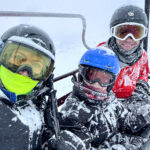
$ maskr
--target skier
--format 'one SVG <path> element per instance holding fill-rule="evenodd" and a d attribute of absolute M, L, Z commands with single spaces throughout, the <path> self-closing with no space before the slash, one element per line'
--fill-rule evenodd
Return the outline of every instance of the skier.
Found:
<path fill-rule="evenodd" d="M 39 28 L 24 24 L 20 24 L 22 25 L 15 26 L 11 28 L 4 33 L 1 38 L 2 42 L 1 44 L 0 63 L 0 145 L 2 150 L 41 150 L 42 138 L 42 133 L 44 125 L 45 125 L 44 118 L 45 98 L 44 94 L 50 90 L 48 86 L 46 86 L 46 82 L 50 79 L 52 75 L 55 58 L 54 59 L 55 52 L 53 43 L 47 34 Z"/>
<path fill-rule="evenodd" d="M 126 135 L 127 128 L 133 132 L 135 132 L 140 129 L 144 127 L 148 123 L 146 119 L 150 110 L 147 110 L 144 114 L 137 108 L 134 114 L 127 111 L 124 107 L 115 97 L 112 91 L 113 86 L 116 78 L 120 70 L 120 66 L 119 61 L 117 57 L 113 51 L 105 47 L 101 47 L 89 50 L 85 52 L 80 60 L 79 69 L 78 80 L 73 79 L 74 84 L 72 93 L 66 100 L 61 110 L 60 123 L 61 129 L 59 141 L 54 138 L 49 140 L 49 145 L 52 149 L 63 150 L 92 150 L 96 149 L 103 150 L 108 149 L 119 150 L 136 150 L 140 149 L 147 139 L 139 136 L 133 136 L 128 133 Z M 143 107 L 150 106 L 149 104 L 144 104 Z"/>
<path fill-rule="evenodd" d="M 128 6 L 124 6 L 117 9 L 112 16 L 110 23 L 111 35 L 107 42 L 100 43 L 98 46 L 102 45 L 108 47 L 114 51 L 118 57 L 120 62 L 121 68 L 120 74 L 119 75 L 114 85 L 113 90 L 117 98 L 125 98 L 136 99 L 140 100 L 147 99 L 149 96 L 148 76 L 149 72 L 148 61 L 148 57 L 144 49 L 143 48 L 143 41 L 144 39 L 147 35 L 148 30 L 147 25 L 148 27 L 148 22 L 147 17 L 144 11 L 140 8 L 136 6 L 130 5 L 126 5 Z"/>

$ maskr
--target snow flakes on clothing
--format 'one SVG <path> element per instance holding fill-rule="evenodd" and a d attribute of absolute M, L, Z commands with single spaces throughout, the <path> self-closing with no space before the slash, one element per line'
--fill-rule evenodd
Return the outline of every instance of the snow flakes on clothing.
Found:
<path fill-rule="evenodd" d="M 13 110 L 13 113 L 16 114 L 16 117 L 12 118 L 12 121 L 17 121 L 18 118 L 24 125 L 26 125 L 29 129 L 29 140 L 34 138 L 33 137 L 34 132 L 37 132 L 38 135 L 38 131 L 40 131 L 42 127 L 43 119 L 44 119 L 43 117 L 43 113 L 38 111 L 32 101 L 28 101 L 28 103 L 30 107 L 28 107 L 28 106 L 24 108 L 18 107 L 18 110 Z M 30 150 L 30 147 L 29 148 Z"/>
<path fill-rule="evenodd" d="M 14 110 L 12 111 L 15 113 L 22 123 L 28 126 L 29 126 L 31 132 L 34 132 L 36 130 L 41 129 L 42 124 L 43 120 L 41 120 L 42 116 L 41 112 L 39 112 L 36 108 L 36 106 L 31 102 L 33 101 L 29 101 L 28 103 L 30 106 L 31 107 L 19 108 L 18 107 L 18 111 Z"/>
<path fill-rule="evenodd" d="M 77 99 L 69 97 L 68 100 L 67 99 L 62 107 L 61 111 L 63 115 L 63 118 L 68 118 L 66 117 L 73 118 L 75 120 L 81 119 L 82 120 L 83 120 L 83 116 L 86 115 L 87 117 L 87 114 L 89 119 L 91 117 L 91 113 L 90 109 L 87 108 L 84 102 L 78 101 L 75 100 Z M 80 113 L 80 118 L 78 118 L 79 116 Z"/>
<path fill-rule="evenodd" d="M 147 142 L 148 139 L 137 136 L 132 136 L 124 134 L 117 133 L 119 134 L 114 135 L 110 140 L 106 141 L 102 144 L 99 146 L 98 150 L 110 150 L 114 148 L 116 150 L 136 150 L 140 149 L 145 142 Z M 114 144 L 115 143 L 117 144 Z"/>
<path fill-rule="evenodd" d="M 111 136 L 118 130 L 117 128 L 119 125 L 119 121 L 118 120 L 119 118 L 123 120 L 125 116 L 126 112 L 124 112 L 123 106 L 116 100 L 114 96 L 104 102 L 97 105 L 89 105 L 83 100 L 84 101 L 77 99 L 79 98 L 73 97 L 72 96 L 72 95 L 65 101 L 65 103 L 62 108 L 61 112 L 63 116 L 64 121 L 69 119 L 70 120 L 81 127 L 81 131 L 77 132 L 78 131 L 72 132 L 71 130 L 71 132 L 76 135 L 80 135 L 78 137 L 84 141 L 86 145 L 89 145 L 89 141 L 95 145 L 99 146 L 98 145 L 106 140 Z M 124 126 L 122 125 L 120 125 L 120 126 Z"/>

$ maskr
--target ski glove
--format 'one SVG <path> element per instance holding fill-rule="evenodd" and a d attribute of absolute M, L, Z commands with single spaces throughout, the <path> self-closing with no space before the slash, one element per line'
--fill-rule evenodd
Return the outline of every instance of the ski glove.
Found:
<path fill-rule="evenodd" d="M 148 100 L 148 98 L 150 98 L 149 86 L 148 83 L 142 80 L 138 80 L 138 81 L 136 85 L 135 89 L 130 98 L 130 99 L 137 100 Z"/>

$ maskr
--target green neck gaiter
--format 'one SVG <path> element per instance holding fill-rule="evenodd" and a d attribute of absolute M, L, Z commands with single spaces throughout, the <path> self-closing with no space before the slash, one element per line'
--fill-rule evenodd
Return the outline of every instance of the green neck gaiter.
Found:
<path fill-rule="evenodd" d="M 33 88 L 37 85 L 39 81 L 32 80 L 32 79 L 26 76 L 21 75 L 17 73 L 14 73 L 3 66 L 1 64 L 0 69 L 0 79 L 2 82 L 4 86 L 8 91 L 13 92 L 17 95 L 23 95 L 27 94 L 32 91 Z"/>

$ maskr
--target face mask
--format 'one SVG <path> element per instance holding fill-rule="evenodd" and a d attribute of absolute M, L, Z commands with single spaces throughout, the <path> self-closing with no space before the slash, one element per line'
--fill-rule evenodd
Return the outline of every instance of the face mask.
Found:
<path fill-rule="evenodd" d="M 38 83 L 38 81 L 35 81 L 30 78 L 26 76 L 25 76 L 15 73 L 12 72 L 3 66 L 1 64 L 0 69 L 0 78 L 4 86 L 8 91 L 13 92 L 17 95 L 23 95 L 27 94 L 32 91 L 32 90 Z"/>

